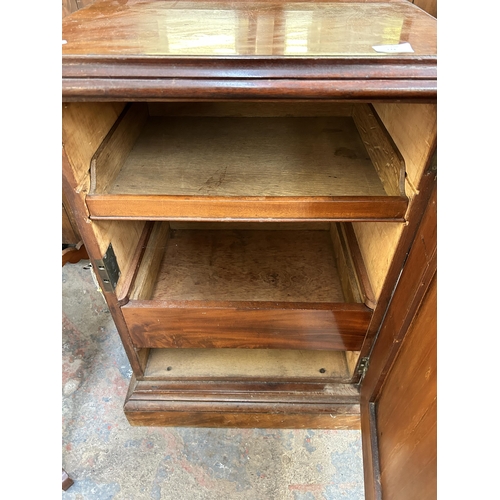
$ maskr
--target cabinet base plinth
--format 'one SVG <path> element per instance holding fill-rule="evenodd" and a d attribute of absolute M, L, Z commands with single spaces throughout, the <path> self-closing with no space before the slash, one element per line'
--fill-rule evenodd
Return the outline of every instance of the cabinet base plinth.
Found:
<path fill-rule="evenodd" d="M 298 429 L 360 429 L 359 398 L 356 387 L 348 384 L 273 382 L 237 381 L 233 382 L 219 381 L 132 381 L 124 407 L 125 414 L 130 424 L 136 426 L 269 428 Z"/>

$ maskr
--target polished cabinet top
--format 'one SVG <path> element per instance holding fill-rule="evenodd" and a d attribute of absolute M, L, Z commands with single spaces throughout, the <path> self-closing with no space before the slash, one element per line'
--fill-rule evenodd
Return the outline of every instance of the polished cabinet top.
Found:
<path fill-rule="evenodd" d="M 349 56 L 390 57 L 395 55 L 410 59 L 436 55 L 436 20 L 407 1 L 395 2 L 309 2 L 197 1 L 114 0 L 96 3 L 71 15 L 63 21 L 63 55 L 129 55 L 152 56 L 225 56 L 344 57 Z M 408 41 L 413 52 L 378 52 L 372 47 L 397 45 Z"/>
<path fill-rule="evenodd" d="M 393 98 L 435 100 L 437 93 L 436 19 L 406 0 L 353 2 L 333 1 L 237 1 L 101 0 L 64 18 L 62 28 L 63 98 L 67 100 L 119 100 L 308 99 L 358 99 L 369 100 Z"/>

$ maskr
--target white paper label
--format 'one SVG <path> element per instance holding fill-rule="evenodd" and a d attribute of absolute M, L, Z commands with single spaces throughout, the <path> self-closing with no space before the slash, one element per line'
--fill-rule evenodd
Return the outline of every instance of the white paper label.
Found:
<path fill-rule="evenodd" d="M 399 44 L 395 45 L 381 45 L 372 47 L 376 52 L 383 53 L 413 53 L 414 51 L 409 42 Z"/>

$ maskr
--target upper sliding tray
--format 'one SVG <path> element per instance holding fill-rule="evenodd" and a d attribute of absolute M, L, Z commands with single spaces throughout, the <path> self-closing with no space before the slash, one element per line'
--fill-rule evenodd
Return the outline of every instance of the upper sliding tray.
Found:
<path fill-rule="evenodd" d="M 321 1 L 216 1 L 103 0 L 65 17 L 62 28 L 63 94 L 64 100 L 88 100 L 219 99 L 273 98 L 278 99 L 384 99 L 393 97 L 426 100 L 437 98 L 437 63 L 436 19 L 407 1 L 363 2 Z"/>
<path fill-rule="evenodd" d="M 318 111 L 325 116 L 311 116 L 312 108 L 294 107 L 296 116 L 292 116 L 284 110 L 277 112 L 268 106 L 251 106 L 252 116 L 243 116 L 235 110 L 227 110 L 221 105 L 212 110 L 213 117 L 204 112 L 204 107 L 196 104 L 175 107 L 164 105 L 151 109 L 163 116 L 150 116 L 150 107 L 140 102 L 127 106 L 93 158 L 91 164 L 91 183 L 87 204 L 92 218 L 130 218 L 184 220 L 403 220 L 408 201 L 404 193 L 405 168 L 403 159 L 371 106 L 362 104 L 347 106 L 332 106 Z"/>

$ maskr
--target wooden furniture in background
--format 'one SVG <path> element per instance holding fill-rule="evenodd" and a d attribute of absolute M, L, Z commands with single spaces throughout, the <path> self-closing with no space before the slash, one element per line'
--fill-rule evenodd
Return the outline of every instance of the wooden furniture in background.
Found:
<path fill-rule="evenodd" d="M 94 3 L 97 0 L 62 0 L 62 16 L 63 18 L 71 14 L 76 11 Z"/>
<path fill-rule="evenodd" d="M 367 499 L 410 490 L 409 477 L 419 492 L 419 476 L 432 488 L 434 358 L 432 354 L 432 320 L 434 297 L 431 286 L 424 302 L 433 251 L 436 168 L 436 20 L 407 1 L 351 3 L 341 2 L 184 2 L 180 4 L 131 0 L 123 2 L 100 1 L 63 19 L 63 188 L 134 373 L 123 409 L 132 425 L 166 425 L 362 429 Z M 373 46 L 392 46 L 410 42 L 413 53 L 378 53 Z M 426 415 L 425 439 L 419 439 L 421 429 L 412 425 L 414 415 Z M 418 397 L 401 390 L 398 381 L 410 376 Z M 409 435 L 411 450 L 403 445 Z"/>
<path fill-rule="evenodd" d="M 80 241 L 74 246 L 70 246 L 62 250 L 62 266 L 68 263 L 76 263 L 84 259 L 89 259 L 89 257 L 85 247 L 82 241 Z"/>
<path fill-rule="evenodd" d="M 82 248 L 82 239 L 73 216 L 71 207 L 65 196 L 63 190 L 62 197 L 62 242 L 63 248 L 62 259 L 63 265 L 68 262 L 76 262 L 81 259 L 88 258 L 84 246 Z M 62 18 L 88 5 L 92 4 L 96 0 L 63 0 L 62 5 Z"/>
<path fill-rule="evenodd" d="M 434 17 L 437 18 L 437 0 L 413 0 L 412 3 L 420 8 L 424 10 Z"/>
<path fill-rule="evenodd" d="M 88 259 L 89 257 L 82 240 L 70 206 L 63 191 L 62 196 L 62 242 L 63 246 L 62 255 L 62 263 L 63 267 L 67 262 L 76 263 L 83 259 Z"/>
<path fill-rule="evenodd" d="M 74 482 L 68 475 L 64 469 L 62 469 L 62 490 L 66 491 L 67 490 L 74 484 Z"/>

